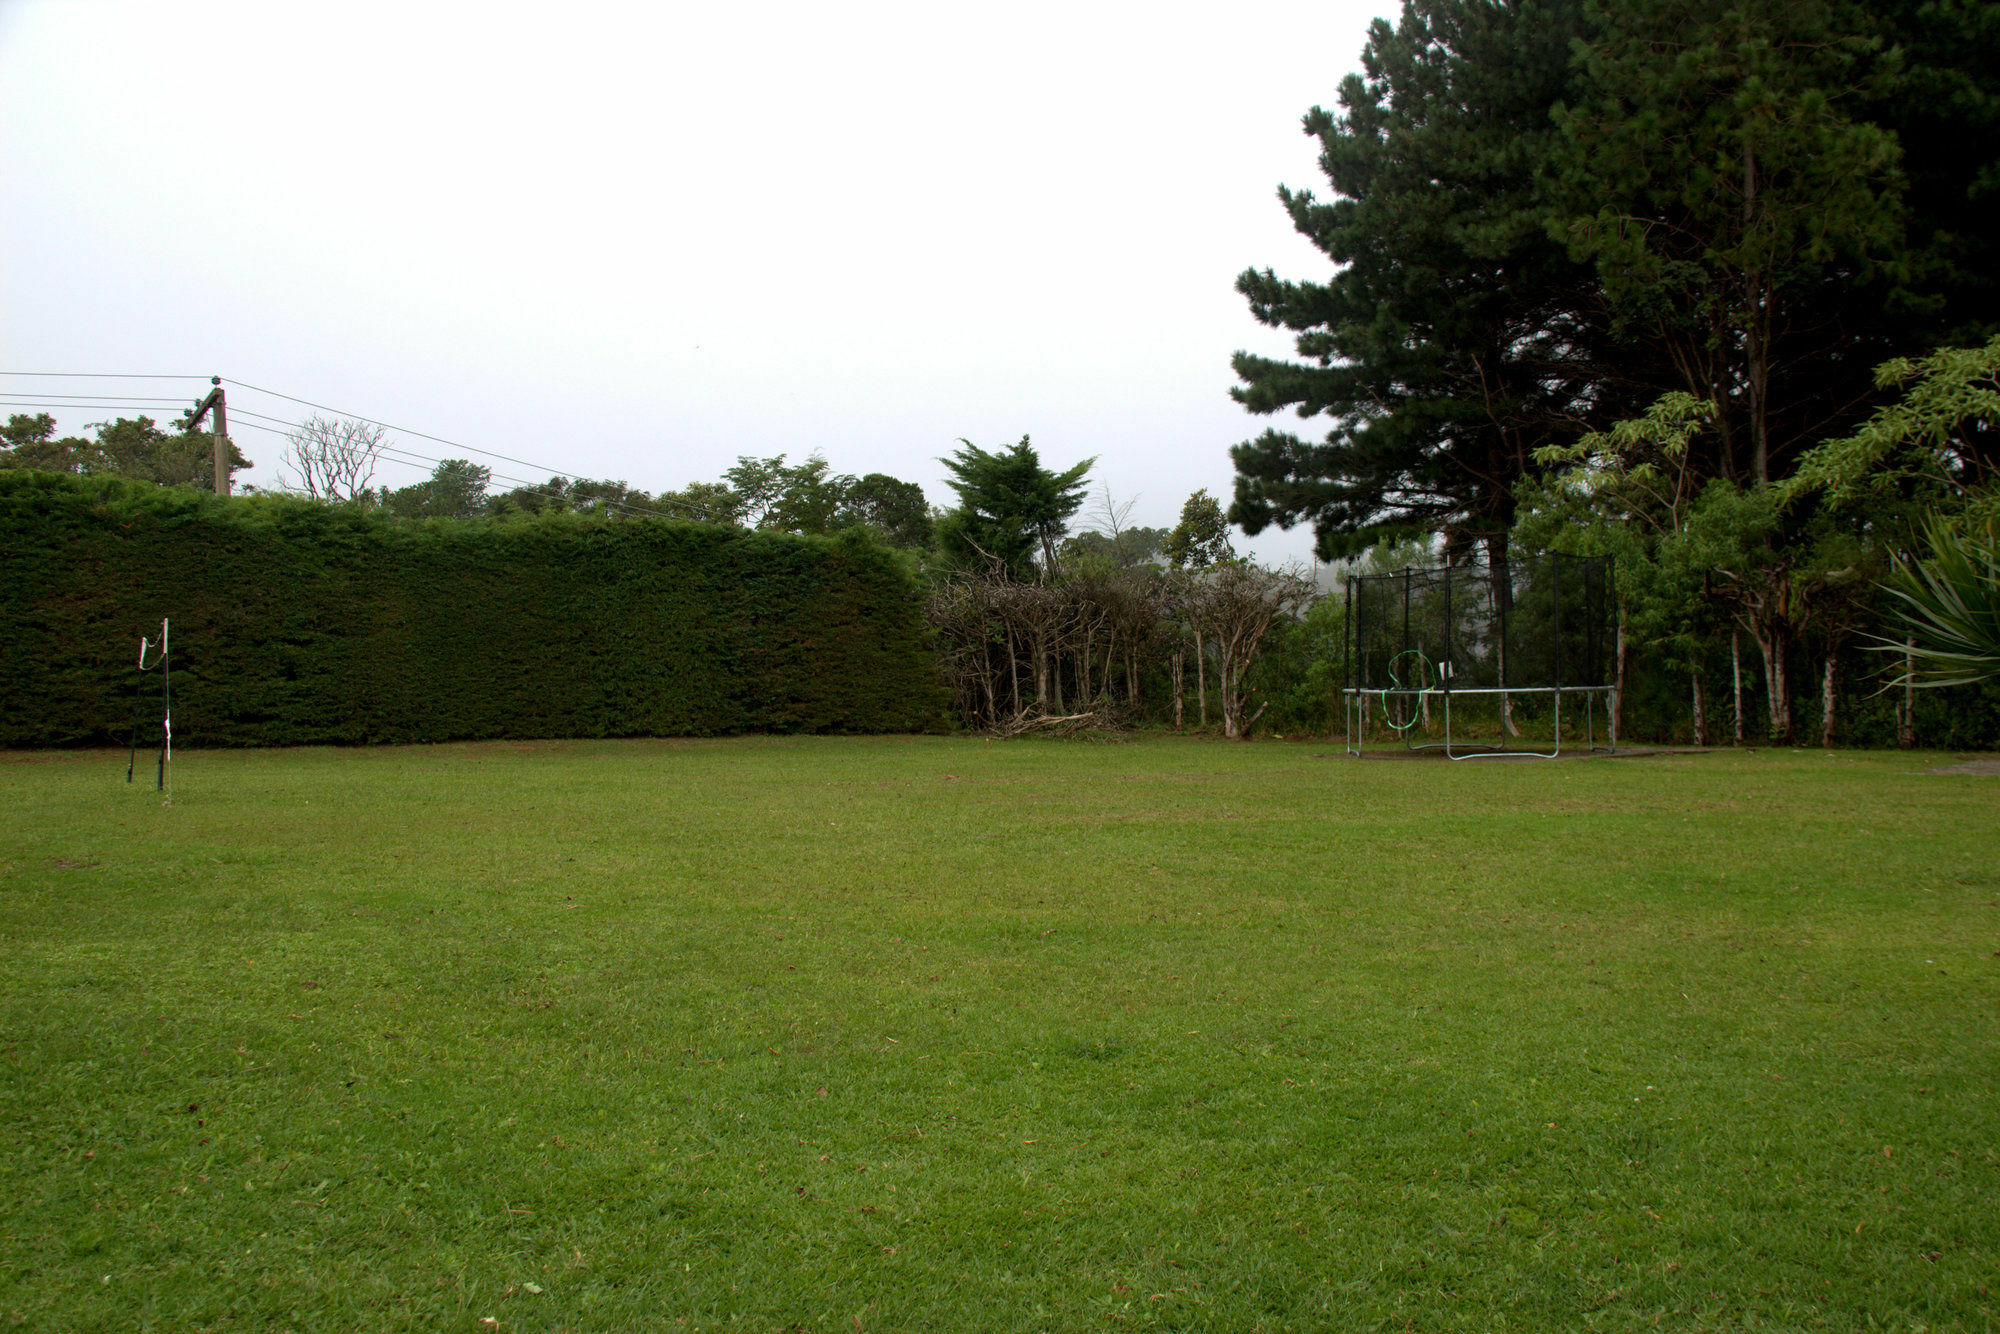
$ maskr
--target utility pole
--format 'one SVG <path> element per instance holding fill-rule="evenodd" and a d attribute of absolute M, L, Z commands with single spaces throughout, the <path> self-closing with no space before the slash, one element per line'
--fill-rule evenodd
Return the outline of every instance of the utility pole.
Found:
<path fill-rule="evenodd" d="M 214 418 L 214 449 L 213 460 L 215 493 L 224 497 L 231 493 L 228 465 L 229 442 L 227 433 L 226 398 L 219 376 L 211 376 L 212 390 L 189 412 L 185 413 L 184 429 L 193 431 L 212 410 Z"/>

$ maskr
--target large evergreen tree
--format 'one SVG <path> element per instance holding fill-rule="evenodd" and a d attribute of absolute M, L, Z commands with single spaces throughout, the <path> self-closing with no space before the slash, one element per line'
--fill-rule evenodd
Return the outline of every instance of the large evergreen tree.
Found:
<path fill-rule="evenodd" d="M 1558 136 L 1551 109 L 1578 94 L 1570 47 L 1586 28 L 1582 0 L 1408 0 L 1396 27 L 1377 19 L 1362 57 L 1364 71 L 1341 84 L 1338 114 L 1316 108 L 1304 119 L 1335 197 L 1280 189 L 1295 226 L 1338 266 L 1327 282 L 1282 280 L 1269 270 L 1245 272 L 1237 282 L 1261 322 L 1296 333 L 1300 362 L 1237 353 L 1235 397 L 1254 412 L 1328 416 L 1333 429 L 1316 442 L 1276 429 L 1232 450 L 1238 473 L 1231 519 L 1253 535 L 1268 524 L 1313 523 L 1322 558 L 1351 554 L 1387 537 L 1443 531 L 1451 542 L 1504 534 L 1512 519 L 1514 482 L 1529 468 L 1535 447 L 1580 433 L 1579 417 L 1647 401 L 1609 357 L 1592 274 L 1549 235 L 1536 175 Z"/>
<path fill-rule="evenodd" d="M 1863 21 L 1888 55 L 1879 74 L 1862 90 L 1861 113 L 1897 135 L 1905 184 L 1908 286 L 1890 306 L 1898 349 L 1905 355 L 1920 355 L 1938 345 L 1975 346 L 2000 332 L 2000 228 L 1992 221 L 2000 211 L 2000 6 L 1989 0 L 1871 0 Z"/>
<path fill-rule="evenodd" d="M 1597 30 L 1579 56 L 1586 95 L 1556 115 L 1564 130 L 1545 161 L 1553 231 L 1596 268 L 1615 330 L 1633 343 L 1655 347 L 1689 393 L 1717 405 L 1718 456 L 1706 461 L 1707 474 L 1759 486 L 1782 474 L 1790 458 L 1854 414 L 1871 391 L 1873 366 L 1889 351 L 1881 311 L 1906 271 L 1898 145 L 1894 133 L 1861 117 L 1862 93 L 1881 65 L 1880 45 L 1863 36 L 1857 7 L 1818 0 L 1623 0 L 1600 10 Z"/>
<path fill-rule="evenodd" d="M 1316 442 L 1276 429 L 1233 450 L 1238 478 L 1231 517 L 1247 530 L 1311 521 L 1323 556 L 1342 555 L 1399 530 L 1443 533 L 1449 546 L 1508 527 L 1516 482 L 1534 472 L 1533 451 L 1636 416 L 1666 389 L 1716 403 L 1716 430 L 1699 441 L 1698 475 L 1754 486 L 1781 479 L 1813 443 L 1853 428 L 1879 399 L 1872 368 L 1887 358 L 1985 338 L 2000 322 L 2000 234 L 1988 217 L 2000 202 L 2000 6 L 1978 0 L 1447 0 L 1408 0 L 1398 25 L 1374 24 L 1360 74 L 1342 83 L 1339 113 L 1311 112 L 1333 198 L 1280 191 L 1294 222 L 1337 266 L 1328 281 L 1283 281 L 1267 270 L 1238 279 L 1259 319 L 1297 334 L 1298 362 L 1238 354 L 1238 400 L 1255 412 L 1329 416 L 1333 429 Z"/>

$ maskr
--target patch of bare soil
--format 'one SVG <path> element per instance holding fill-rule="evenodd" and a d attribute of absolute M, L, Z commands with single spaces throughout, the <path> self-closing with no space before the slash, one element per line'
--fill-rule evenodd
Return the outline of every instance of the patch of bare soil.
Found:
<path fill-rule="evenodd" d="M 2000 758 L 1980 758 L 1925 771 L 1931 774 L 1959 774 L 1983 776 L 2000 776 Z"/>
<path fill-rule="evenodd" d="M 1460 753 L 1461 758 L 1472 756 L 1484 761 L 1528 761 L 1551 758 L 1566 760 L 1599 759 L 1635 759 L 1668 756 L 1685 756 L 1713 753 L 1709 750 L 1689 747 L 1624 746 L 1614 751 L 1566 745 L 1558 757 L 1532 753 L 1527 749 L 1481 752 L 1468 745 Z M 1366 750 L 1359 758 L 1372 761 L 1448 760 L 1442 748 L 1393 750 L 1395 749 Z M 1327 758 L 1355 758 L 1339 752 L 1325 752 Z M 1321 758 L 1320 753 L 1310 758 Z"/>

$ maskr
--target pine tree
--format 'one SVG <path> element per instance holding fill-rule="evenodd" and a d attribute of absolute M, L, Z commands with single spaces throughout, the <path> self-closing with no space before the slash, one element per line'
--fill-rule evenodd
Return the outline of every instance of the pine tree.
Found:
<path fill-rule="evenodd" d="M 1548 157 L 1548 176 L 1558 212 L 1549 225 L 1578 259 L 1593 263 L 1617 330 L 1660 350 L 1687 392 L 1717 405 L 1719 455 L 1708 463 L 1709 474 L 1760 486 L 1782 475 L 1787 460 L 1854 411 L 1870 391 L 1873 367 L 1889 350 L 1880 311 L 1905 270 L 1902 188 L 1895 134 L 1860 117 L 1862 93 L 1879 62 L 1879 44 L 1862 35 L 1859 10 L 1819 0 L 1629 0 L 1602 10 L 1603 22 L 1580 62 L 1590 92 L 1579 105 L 1558 112 L 1564 133 Z"/>
<path fill-rule="evenodd" d="M 1586 30 L 1583 0 L 1527 0 L 1502 6 L 1463 0 L 1407 0 L 1398 26 L 1376 21 L 1363 56 L 1364 72 L 1342 83 L 1339 115 L 1316 107 L 1306 118 L 1335 199 L 1280 189 L 1296 228 L 1340 267 L 1327 282 L 1281 280 L 1268 270 L 1245 272 L 1237 283 L 1261 322 L 1297 333 L 1298 363 L 1237 353 L 1235 397 L 1253 412 L 1330 416 L 1334 428 L 1317 443 L 1274 429 L 1232 451 L 1238 475 L 1230 517 L 1253 536 L 1268 524 L 1312 522 L 1323 559 L 1358 552 L 1382 539 L 1442 531 L 1453 544 L 1506 532 L 1513 516 L 1513 483 L 1530 469 L 1533 448 L 1576 434 L 1587 406 L 1651 401 L 1649 389 L 1626 384 L 1595 312 L 1595 277 L 1549 236 L 1536 173 L 1558 135 L 1550 111 L 1576 94 L 1570 44 Z"/>

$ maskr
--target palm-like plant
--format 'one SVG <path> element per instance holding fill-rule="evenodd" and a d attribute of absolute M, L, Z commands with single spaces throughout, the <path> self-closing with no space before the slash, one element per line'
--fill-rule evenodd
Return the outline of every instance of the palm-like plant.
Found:
<path fill-rule="evenodd" d="M 1990 525 L 1981 533 L 1933 516 L 1924 525 L 1932 556 L 1923 562 L 1899 562 L 1884 587 L 1896 601 L 1892 610 L 1907 634 L 1907 643 L 1884 638 L 1874 647 L 1879 651 L 1906 654 L 1907 670 L 1891 684 L 1931 687 L 1971 684 L 2000 676 L 2000 546 Z"/>

